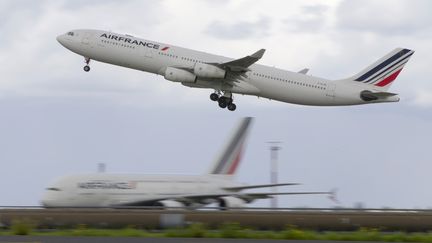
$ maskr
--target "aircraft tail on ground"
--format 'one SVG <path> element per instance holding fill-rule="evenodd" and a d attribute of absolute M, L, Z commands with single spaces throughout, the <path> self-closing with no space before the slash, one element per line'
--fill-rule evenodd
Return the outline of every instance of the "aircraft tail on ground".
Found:
<path fill-rule="evenodd" d="M 410 57 L 413 55 L 414 51 L 412 50 L 401 48 L 396 48 L 388 54 L 380 59 L 357 74 L 347 80 L 351 81 L 360 82 L 366 84 L 376 86 L 374 87 L 384 91 L 388 90 L 403 68 L 405 64 L 409 61 Z"/>
<path fill-rule="evenodd" d="M 251 124 L 253 119 L 251 117 L 247 117 L 242 119 L 238 127 L 233 134 L 231 138 L 225 146 L 224 148 L 216 159 L 212 168 L 209 173 L 213 175 L 234 175 L 239 165 L 242 158 L 245 143 L 249 130 Z"/>

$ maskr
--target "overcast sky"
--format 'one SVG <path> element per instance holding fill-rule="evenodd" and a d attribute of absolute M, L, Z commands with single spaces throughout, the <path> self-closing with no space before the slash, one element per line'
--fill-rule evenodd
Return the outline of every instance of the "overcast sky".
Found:
<path fill-rule="evenodd" d="M 66 174 L 94 172 L 98 162 L 107 163 L 108 171 L 159 174 L 198 174 L 206 172 L 232 129 L 242 116 L 256 117 L 237 180 L 252 184 L 269 182 L 269 154 L 267 141 L 281 141 L 279 180 L 283 182 L 300 182 L 305 185 L 278 189 L 282 191 L 325 190 L 337 188 L 341 206 L 352 206 L 358 201 L 369 207 L 415 207 L 426 208 L 432 206 L 432 194 L 429 187 L 432 183 L 431 137 L 432 105 L 431 59 L 432 53 L 432 0 L 409 0 L 275 1 L 238 0 L 212 1 L 173 0 L 135 1 L 35 1 L 4 0 L 0 4 L 0 205 L 37 205 L 45 188 L 56 178 Z M 296 71 L 306 67 L 311 69 L 310 74 L 331 79 L 338 79 L 352 75 L 396 47 L 410 48 L 416 51 L 390 90 L 400 94 L 401 102 L 396 103 L 334 108 L 300 106 L 246 96 L 235 95 L 238 108 L 235 112 L 222 110 L 207 98 L 211 91 L 188 88 L 165 80 L 159 76 L 92 61 L 92 72 L 82 72 L 83 58 L 57 44 L 56 36 L 75 28 L 88 28 L 109 30 L 235 58 L 244 56 L 263 48 L 268 50 L 259 63 Z M 322 196 L 279 197 L 280 206 L 332 207 L 336 205 Z M 267 206 L 269 202 L 264 200 L 254 205 Z"/>

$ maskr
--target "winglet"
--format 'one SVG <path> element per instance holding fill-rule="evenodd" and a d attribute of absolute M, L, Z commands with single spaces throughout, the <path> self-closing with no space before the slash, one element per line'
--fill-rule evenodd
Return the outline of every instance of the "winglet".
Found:
<path fill-rule="evenodd" d="M 259 50 L 253 54 L 250 56 L 254 58 L 260 59 L 262 58 L 265 52 L 265 49 L 261 49 Z"/>
<path fill-rule="evenodd" d="M 328 198 L 335 203 L 340 204 L 340 202 L 337 197 L 337 190 L 338 192 L 337 188 L 335 188 L 331 190 L 329 194 Z"/>
<path fill-rule="evenodd" d="M 306 73 L 310 70 L 307 68 L 305 68 L 297 72 L 303 74 L 308 74 Z"/>

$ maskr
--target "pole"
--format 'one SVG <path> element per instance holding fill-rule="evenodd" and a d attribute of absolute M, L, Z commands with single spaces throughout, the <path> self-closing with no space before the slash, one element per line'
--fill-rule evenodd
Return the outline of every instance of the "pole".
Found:
<path fill-rule="evenodd" d="M 277 184 L 278 182 L 278 151 L 282 148 L 278 145 L 282 143 L 280 142 L 272 141 L 267 143 L 271 144 L 270 145 L 270 161 L 271 165 L 270 172 L 270 178 L 271 184 Z M 277 196 L 273 196 L 271 199 L 270 203 L 270 207 L 273 208 L 277 208 L 278 206 Z M 272 187 L 272 191 L 273 193 L 277 193 L 277 187 Z"/>

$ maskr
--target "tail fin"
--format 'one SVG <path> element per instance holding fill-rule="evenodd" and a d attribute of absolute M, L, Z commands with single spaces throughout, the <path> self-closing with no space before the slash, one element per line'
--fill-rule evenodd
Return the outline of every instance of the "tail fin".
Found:
<path fill-rule="evenodd" d="M 413 50 L 405 49 L 401 48 L 397 48 L 374 63 L 363 70 L 359 73 L 349 79 L 349 80 L 363 83 L 373 85 L 377 88 L 381 88 L 383 90 L 388 90 L 392 83 L 397 77 L 414 52 Z"/>
<path fill-rule="evenodd" d="M 247 117 L 242 119 L 238 127 L 233 134 L 233 135 L 219 155 L 216 160 L 213 167 L 210 171 L 210 174 L 217 175 L 234 175 L 242 157 L 244 147 L 246 139 L 252 119 L 251 117 Z"/>

